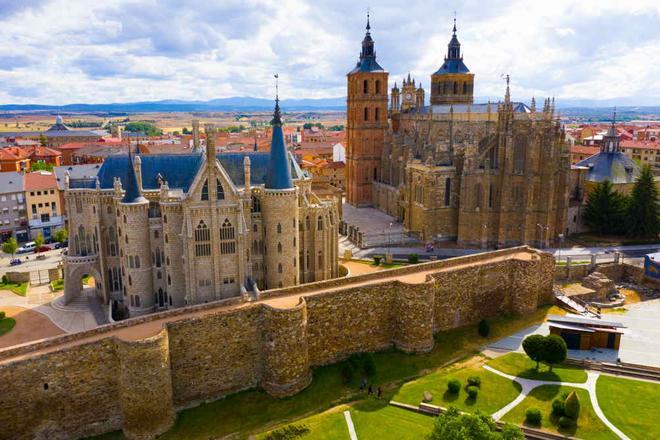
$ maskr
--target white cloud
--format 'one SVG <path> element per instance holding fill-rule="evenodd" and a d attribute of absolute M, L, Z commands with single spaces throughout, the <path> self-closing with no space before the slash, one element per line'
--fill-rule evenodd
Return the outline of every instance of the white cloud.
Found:
<path fill-rule="evenodd" d="M 280 72 L 283 96 L 288 98 L 344 96 L 346 73 L 355 64 L 364 32 L 364 13 L 369 3 L 363 0 L 260 0 L 215 2 L 206 0 L 106 0 L 92 3 L 86 0 L 26 0 L 21 2 L 0 0 L 0 102 L 27 103 L 113 102 L 168 99 L 209 99 L 231 96 L 273 96 L 272 73 Z M 467 0 L 457 10 L 459 31 L 466 64 L 476 75 L 476 94 L 480 96 L 500 96 L 503 92 L 502 72 L 511 74 L 513 96 L 528 99 L 531 95 L 598 99 L 622 97 L 638 98 L 647 103 L 660 95 L 660 1 L 638 0 L 634 4 L 615 1 L 530 1 L 519 0 L 486 2 Z M 382 1 L 372 8 L 372 31 L 380 64 L 389 71 L 392 84 L 410 71 L 427 88 L 430 74 L 441 65 L 450 36 L 453 5 L 443 1 Z"/>

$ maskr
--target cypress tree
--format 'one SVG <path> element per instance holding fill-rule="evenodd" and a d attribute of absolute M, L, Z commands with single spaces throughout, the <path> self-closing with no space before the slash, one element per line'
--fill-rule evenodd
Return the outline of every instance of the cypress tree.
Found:
<path fill-rule="evenodd" d="M 626 209 L 628 202 L 626 197 L 614 191 L 611 182 L 605 181 L 596 183 L 589 193 L 588 198 L 583 217 L 588 227 L 594 232 L 600 235 L 605 234 L 615 234 L 622 233 L 624 229 L 624 220 L 626 216 Z"/>
<path fill-rule="evenodd" d="M 647 163 L 641 168 L 641 172 L 636 180 L 632 192 L 630 202 L 627 212 L 626 219 L 626 234 L 633 237 L 656 237 L 660 230 L 658 218 L 658 208 L 657 204 L 658 196 L 658 192 L 655 186 L 653 172 Z"/>

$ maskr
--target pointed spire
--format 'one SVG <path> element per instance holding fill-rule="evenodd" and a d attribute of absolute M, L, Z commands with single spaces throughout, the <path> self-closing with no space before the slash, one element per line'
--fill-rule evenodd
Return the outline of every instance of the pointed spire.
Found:
<path fill-rule="evenodd" d="M 456 17 L 454 17 L 454 22 L 452 32 L 452 37 L 448 46 L 448 53 L 446 59 L 451 60 L 456 60 L 461 59 L 460 48 L 460 42 L 458 41 L 457 34 Z"/>
<path fill-rule="evenodd" d="M 274 116 L 271 122 L 272 128 L 272 133 L 271 146 L 265 186 L 266 189 L 275 189 L 280 190 L 293 188 L 293 183 L 291 175 L 291 166 L 288 152 L 285 143 L 279 106 L 278 80 L 278 76 L 276 73 L 276 103 L 274 111 Z"/>
<path fill-rule="evenodd" d="M 370 26 L 370 11 L 368 8 L 367 13 L 367 20 L 366 29 L 368 35 L 370 32 L 371 27 Z"/>
<path fill-rule="evenodd" d="M 506 104 L 510 103 L 510 76 L 511 75 L 507 74 L 505 76 L 506 83 L 505 102 Z"/>
<path fill-rule="evenodd" d="M 126 178 L 126 182 L 122 182 L 122 186 L 125 191 L 124 196 L 122 199 L 122 203 L 138 203 L 146 200 L 140 193 L 137 182 L 137 178 L 135 173 L 135 169 L 131 152 L 131 147 L 129 141 L 128 150 L 128 154 Z"/>

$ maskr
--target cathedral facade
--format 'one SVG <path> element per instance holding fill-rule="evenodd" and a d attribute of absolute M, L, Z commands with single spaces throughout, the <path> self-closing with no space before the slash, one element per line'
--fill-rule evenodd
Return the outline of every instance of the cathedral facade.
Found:
<path fill-rule="evenodd" d="M 530 105 L 511 101 L 508 80 L 504 99 L 497 103 L 473 103 L 474 76 L 464 63 L 455 24 L 444 63 L 430 78 L 430 105 L 424 105 L 424 89 L 408 75 L 400 90 L 395 82 L 389 97 L 388 122 L 369 120 L 368 105 L 359 106 L 376 99 L 367 87 L 350 87 L 355 82 L 367 84 L 373 74 L 386 79 L 388 74 L 376 62 L 374 46 L 368 26 L 358 67 L 349 73 L 347 168 L 352 171 L 348 176 L 348 202 L 357 206 L 371 205 L 393 216 L 403 223 L 407 231 L 426 241 L 455 241 L 460 246 L 499 247 L 521 244 L 547 246 L 566 233 L 566 223 L 570 166 L 569 152 L 561 126 L 554 111 L 554 102 L 548 99 L 539 110 L 533 98 Z M 378 66 L 373 73 L 363 66 Z"/>
<path fill-rule="evenodd" d="M 97 296 L 124 316 L 138 316 L 160 310 L 239 296 L 256 299 L 260 290 L 289 286 L 337 277 L 337 247 L 338 209 L 336 202 L 320 200 L 311 190 L 311 179 L 302 171 L 285 145 L 279 107 L 276 103 L 270 152 L 228 153 L 217 154 L 212 136 L 207 136 L 206 153 L 199 145 L 199 134 L 195 138 L 195 146 L 190 154 L 164 155 L 133 155 L 109 158 L 103 163 L 95 180 L 66 178 L 65 202 L 68 210 L 69 250 L 64 257 L 65 302 L 80 294 L 82 276 L 89 273 L 95 279 Z"/>

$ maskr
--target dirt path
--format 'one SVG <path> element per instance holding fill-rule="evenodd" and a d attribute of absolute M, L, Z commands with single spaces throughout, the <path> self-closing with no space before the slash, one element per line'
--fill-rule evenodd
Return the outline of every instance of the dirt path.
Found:
<path fill-rule="evenodd" d="M 4 311 L 7 317 L 13 317 L 16 321 L 16 325 L 10 332 L 4 335 L 0 336 L 0 348 L 4 348 L 15 345 L 30 342 L 63 334 L 66 333 L 52 323 L 48 317 L 38 312 L 26 308 L 15 306 L 3 306 L 0 310 Z"/>

